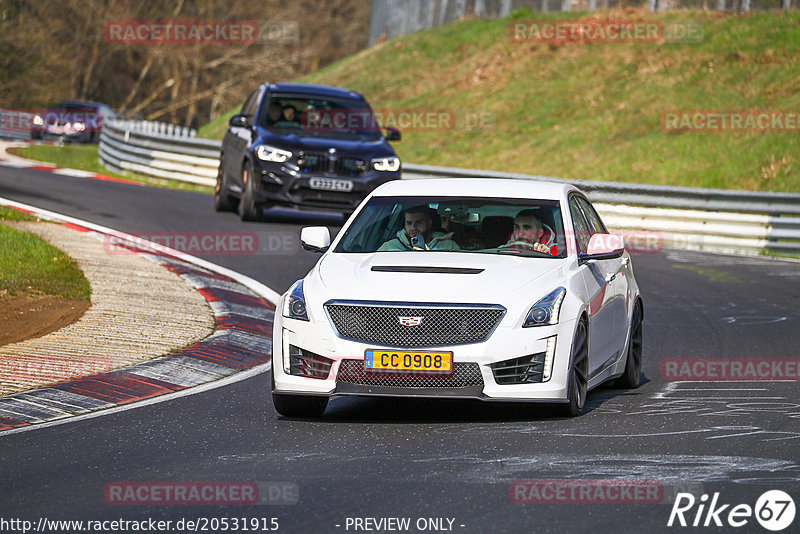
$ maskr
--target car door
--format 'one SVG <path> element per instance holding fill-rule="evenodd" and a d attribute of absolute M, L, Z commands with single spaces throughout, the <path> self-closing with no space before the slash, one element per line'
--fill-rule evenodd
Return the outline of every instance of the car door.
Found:
<path fill-rule="evenodd" d="M 588 306 L 589 324 L 589 374 L 590 378 L 614 355 L 613 340 L 614 319 L 613 300 L 614 295 L 612 275 L 617 271 L 613 260 L 588 260 L 580 266 L 579 272 L 587 289 L 589 300 Z M 573 225 L 575 242 L 579 253 L 587 253 L 589 241 L 594 232 L 578 202 L 578 197 L 574 195 L 569 198 L 569 206 Z"/>
<path fill-rule="evenodd" d="M 627 337 L 630 298 L 628 298 L 629 282 L 626 268 L 630 261 L 628 255 L 622 257 L 606 260 L 613 272 L 611 281 L 608 290 L 611 294 L 611 304 L 614 319 L 611 342 L 613 350 L 612 358 L 623 350 Z M 594 208 L 588 200 L 578 195 L 577 200 L 593 233 L 608 233 L 607 229 Z"/>
<path fill-rule="evenodd" d="M 253 142 L 253 124 L 256 119 L 255 115 L 262 92 L 261 87 L 251 93 L 243 105 L 240 114 L 248 117 L 248 122 L 246 126 L 229 126 L 224 137 L 222 151 L 223 151 L 222 162 L 224 172 L 236 191 L 240 191 L 243 185 L 241 171 L 246 151 Z"/>

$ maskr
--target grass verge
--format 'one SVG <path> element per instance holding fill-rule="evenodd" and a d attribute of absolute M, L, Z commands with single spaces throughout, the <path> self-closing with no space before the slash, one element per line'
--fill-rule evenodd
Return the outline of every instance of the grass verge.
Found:
<path fill-rule="evenodd" d="M 36 219 L 4 207 L 0 207 L 0 292 L 1 296 L 30 296 L 47 295 L 64 299 L 89 301 L 91 293 L 90 284 L 77 264 L 62 251 L 31 233 L 18 230 L 1 223 L 5 220 L 34 220 Z"/>

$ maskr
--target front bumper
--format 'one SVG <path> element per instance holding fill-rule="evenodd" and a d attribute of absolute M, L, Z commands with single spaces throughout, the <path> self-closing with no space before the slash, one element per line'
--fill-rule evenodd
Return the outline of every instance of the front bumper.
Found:
<path fill-rule="evenodd" d="M 42 129 L 35 129 L 31 131 L 31 139 L 38 139 L 48 141 L 52 140 L 54 141 L 59 140 L 80 143 L 90 142 L 92 138 L 92 132 L 85 130 L 80 131 L 66 130 L 53 131 Z"/>
<path fill-rule="evenodd" d="M 372 170 L 366 171 L 359 176 L 351 177 L 327 172 L 305 173 L 294 170 L 291 165 L 261 161 L 255 157 L 254 162 L 255 183 L 254 199 L 257 204 L 266 205 L 279 205 L 320 210 L 353 211 L 370 192 L 381 184 L 400 178 L 400 172 L 385 172 Z M 312 189 L 309 182 L 314 178 L 352 181 L 352 190 L 347 192 Z"/>
<path fill-rule="evenodd" d="M 365 353 L 368 349 L 381 348 L 375 345 L 338 338 L 328 322 L 322 324 L 289 319 L 276 315 L 273 349 L 273 361 L 274 391 L 280 393 L 334 396 L 356 395 L 363 396 L 464 398 L 492 401 L 566 402 L 571 345 L 576 321 L 564 321 L 557 325 L 522 329 L 501 324 L 486 341 L 474 344 L 436 347 L 430 350 L 452 352 L 454 365 L 465 364 L 474 365 L 480 376 L 479 382 L 450 382 L 446 380 L 412 383 L 402 380 L 406 374 L 384 375 L 388 379 L 375 381 L 338 380 L 343 360 L 358 360 L 362 370 Z M 547 351 L 548 338 L 554 338 L 555 346 L 550 379 L 536 383 L 498 384 L 490 364 Z M 333 361 L 330 372 L 325 380 L 293 375 L 287 372 L 289 344 Z"/>

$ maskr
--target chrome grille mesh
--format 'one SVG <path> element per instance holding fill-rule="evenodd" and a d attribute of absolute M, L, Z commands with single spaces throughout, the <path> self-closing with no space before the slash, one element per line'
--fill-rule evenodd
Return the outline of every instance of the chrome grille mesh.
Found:
<path fill-rule="evenodd" d="M 325 306 L 335 328 L 341 337 L 371 344 L 398 347 L 426 347 L 465 344 L 481 342 L 488 338 L 505 313 L 505 309 L 499 306 L 485 305 L 464 306 L 444 305 L 440 307 L 424 306 L 409 304 L 387 305 L 329 302 Z M 422 318 L 418 326 L 404 326 L 399 318 Z"/>
<path fill-rule="evenodd" d="M 479 365 L 471 362 L 455 362 L 453 374 L 437 375 L 414 373 L 374 373 L 365 371 L 364 360 L 344 359 L 341 363 L 337 376 L 337 382 L 341 382 L 368 386 L 406 388 L 450 388 L 483 387 L 483 381 Z"/>

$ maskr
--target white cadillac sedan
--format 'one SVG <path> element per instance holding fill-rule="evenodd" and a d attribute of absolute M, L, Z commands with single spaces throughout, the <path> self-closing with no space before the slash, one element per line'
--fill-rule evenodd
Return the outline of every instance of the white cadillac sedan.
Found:
<path fill-rule="evenodd" d="M 287 417 L 316 417 L 323 413 L 331 397 L 340 395 L 467 398 L 491 401 L 547 401 L 565 415 L 577 415 L 583 410 L 588 390 L 613 379 L 618 387 L 635 388 L 640 382 L 643 305 L 622 236 L 610 235 L 592 205 L 578 188 L 564 184 L 517 180 L 479 179 L 390 181 L 374 190 L 352 215 L 332 243 L 327 227 L 305 227 L 300 235 L 303 248 L 324 253 L 314 268 L 283 295 L 275 317 L 272 368 L 272 393 L 276 411 Z"/>

